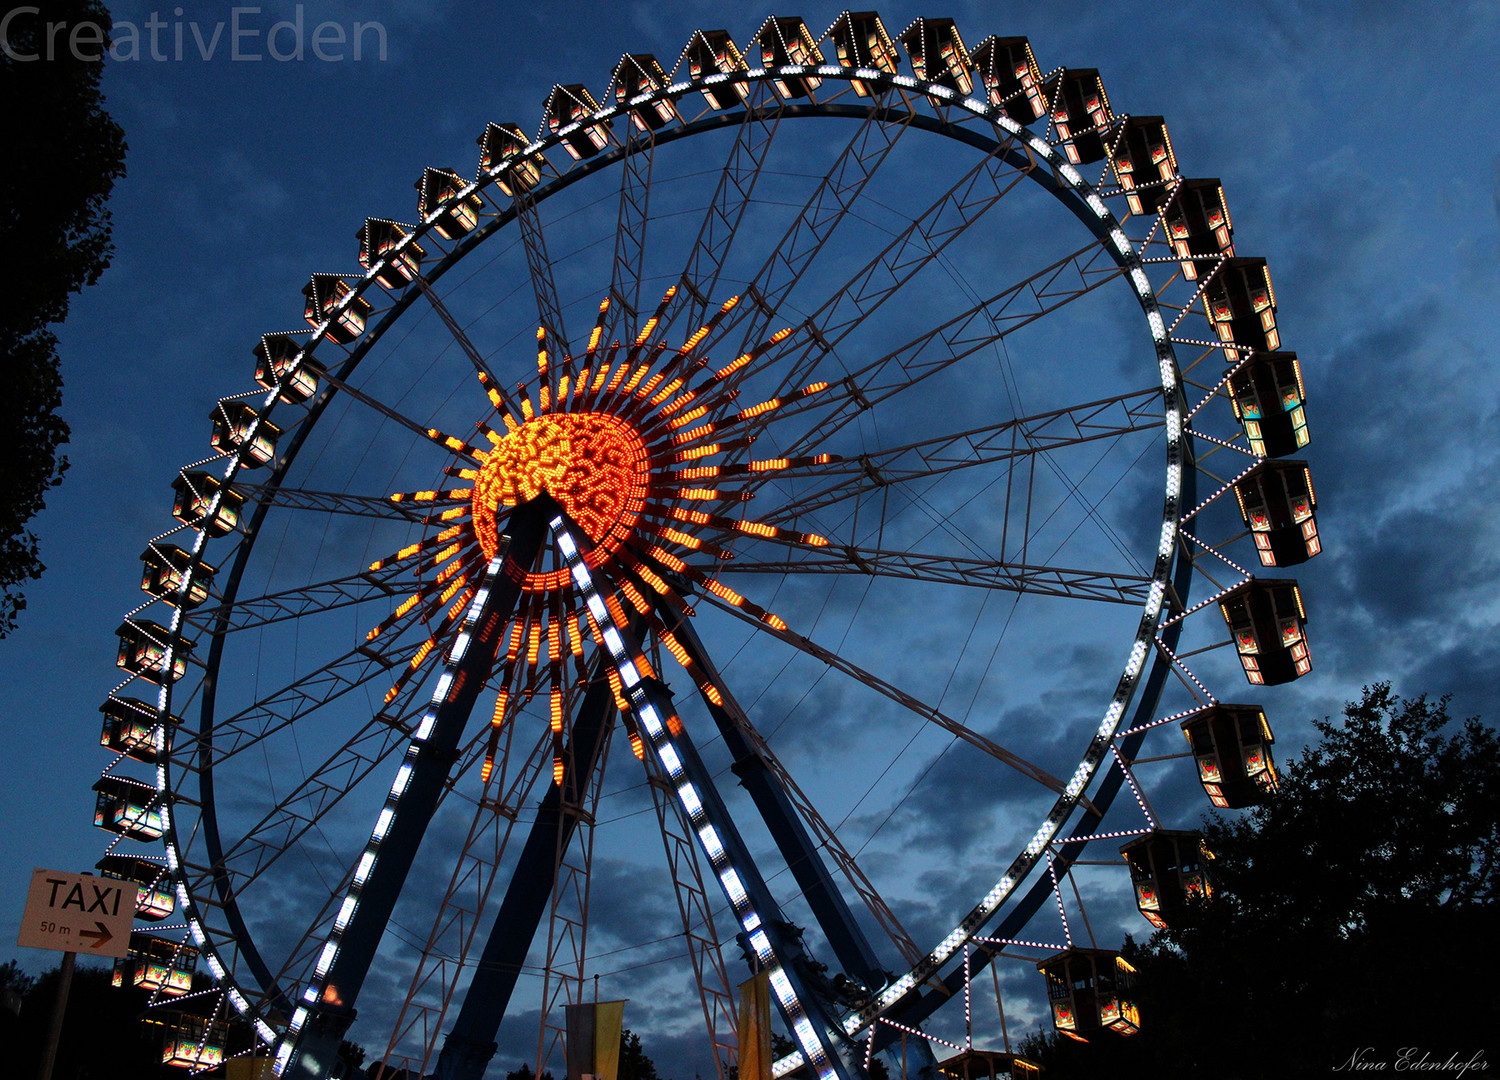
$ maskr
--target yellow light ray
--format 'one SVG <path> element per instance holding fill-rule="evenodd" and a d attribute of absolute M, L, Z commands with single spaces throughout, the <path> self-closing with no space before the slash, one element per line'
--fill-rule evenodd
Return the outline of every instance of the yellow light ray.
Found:
<path fill-rule="evenodd" d="M 370 564 L 369 571 L 374 572 L 394 563 L 402 561 L 451 539 L 462 531 L 462 526 L 454 526 L 436 535 L 405 547 L 393 554 Z"/>
<path fill-rule="evenodd" d="M 440 445 L 457 453 L 472 456 L 475 452 L 474 448 L 470 446 L 464 441 L 433 428 L 429 428 L 426 432 L 428 438 Z"/>
<path fill-rule="evenodd" d="M 403 493 L 395 493 L 388 496 L 388 500 L 393 503 L 413 502 L 417 503 L 430 502 L 441 502 L 455 501 L 472 497 L 472 489 L 450 489 L 446 490 L 427 490 Z"/>

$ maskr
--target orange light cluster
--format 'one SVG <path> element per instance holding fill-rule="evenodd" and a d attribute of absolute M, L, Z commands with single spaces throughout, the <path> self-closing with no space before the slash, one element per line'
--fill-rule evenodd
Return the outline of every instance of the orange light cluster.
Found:
<path fill-rule="evenodd" d="M 422 640 L 406 657 L 383 701 L 387 708 L 422 685 L 419 672 L 443 654 L 436 644 L 446 639 L 475 594 L 478 569 L 499 551 L 511 511 L 546 492 L 578 527 L 575 535 L 616 625 L 650 625 L 709 701 L 721 706 L 724 696 L 660 621 L 663 600 L 683 617 L 694 614 L 670 580 L 673 574 L 775 632 L 788 633 L 787 623 L 721 582 L 708 564 L 730 560 L 737 537 L 824 547 L 826 538 L 715 511 L 725 502 L 748 502 L 753 492 L 723 482 L 730 477 L 752 478 L 825 464 L 831 456 L 751 458 L 744 454 L 776 412 L 830 388 L 819 382 L 739 410 L 740 388 L 794 331 L 782 329 L 717 370 L 697 353 L 740 299 L 734 296 L 675 349 L 657 338 L 676 289 L 670 290 L 630 344 L 606 340 L 607 299 L 584 353 L 569 355 L 544 330 L 537 333 L 536 376 L 507 389 L 480 373 L 479 385 L 494 410 L 467 440 L 430 428 L 427 438 L 455 456 L 444 472 L 464 485 L 393 494 L 389 500 L 421 516 L 434 532 L 369 565 L 372 573 L 401 562 L 418 582 L 369 633 L 368 642 L 419 626 Z M 497 696 L 481 772 L 485 784 L 503 781 L 502 732 L 527 703 L 544 701 L 553 739 L 553 780 L 561 784 L 568 767 L 565 740 L 574 695 L 591 680 L 584 645 L 601 634 L 595 618 L 578 601 L 571 577 L 555 551 L 530 568 L 492 679 Z M 611 668 L 608 681 L 637 756 L 645 752 L 617 673 Z M 631 657 L 640 672 L 652 675 L 645 655 Z"/>
<path fill-rule="evenodd" d="M 650 477 L 650 460 L 644 443 L 629 422 L 603 412 L 545 414 L 532 418 L 501 438 L 490 453 L 480 453 L 481 465 L 473 494 L 473 518 L 476 535 L 487 557 L 494 558 L 500 535 L 496 519 L 498 507 L 515 507 L 545 492 L 553 497 L 596 545 L 596 556 L 610 556 L 627 537 L 645 503 Z"/>

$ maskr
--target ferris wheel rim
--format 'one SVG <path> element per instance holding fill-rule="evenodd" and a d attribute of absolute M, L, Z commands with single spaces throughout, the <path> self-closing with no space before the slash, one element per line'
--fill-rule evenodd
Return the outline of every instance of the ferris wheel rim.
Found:
<path fill-rule="evenodd" d="M 394 326 L 406 308 L 416 297 L 416 290 L 407 290 L 406 294 L 396 300 L 392 307 L 382 318 L 380 322 L 361 338 L 355 349 L 339 369 L 339 377 L 347 376 L 354 368 L 372 346 L 377 342 L 390 326 Z M 428 279 L 434 281 L 464 257 L 482 245 L 492 233 L 497 232 L 515 218 L 513 209 L 508 208 L 473 235 L 454 245 L 453 250 L 433 269 L 433 273 L 426 275 Z M 901 87 L 934 98 L 942 97 L 947 105 L 962 104 L 952 101 L 950 95 L 939 95 L 934 91 L 947 89 L 932 83 L 925 83 L 920 80 L 911 80 L 904 77 L 889 77 L 891 87 Z M 563 179 L 567 181 L 563 187 L 587 176 L 595 169 L 603 169 L 615 163 L 608 155 L 602 155 L 590 163 L 591 168 L 570 171 Z M 253 524 L 248 533 L 248 539 L 237 558 L 235 576 L 232 580 L 237 588 L 239 568 L 249 561 L 254 542 L 259 533 L 258 524 Z M 708 130 L 719 127 L 723 127 L 742 119 L 743 113 L 735 112 L 722 117 L 716 115 L 712 117 L 713 123 L 704 125 L 700 130 Z M 664 88 L 656 97 L 663 98 L 699 89 L 699 83 L 687 83 L 674 85 Z M 785 74 L 785 69 L 768 68 L 748 73 L 750 79 L 760 81 L 773 79 L 779 74 Z M 820 69 L 819 74 L 831 78 L 850 78 L 852 74 L 846 69 Z M 413 235 L 413 239 L 423 236 L 432 228 L 433 221 L 438 211 L 435 210 Z M 553 147 L 564 137 L 561 132 L 533 145 L 542 149 Z M 1080 177 L 1071 190 L 1078 195 L 1080 200 L 1087 201 L 1087 197 L 1081 193 L 1086 190 L 1092 195 L 1092 191 Z M 593 119 L 603 120 L 616 117 L 621 113 L 618 108 L 602 109 Z M 369 287 L 376 270 L 372 269 L 364 278 L 354 296 L 362 295 Z M 827 110 L 819 110 L 815 107 L 792 106 L 793 109 L 807 108 L 807 115 L 829 116 L 837 113 Z M 295 458 L 295 447 L 293 451 L 279 468 L 273 479 L 279 479 Z M 299 428 L 299 435 L 310 430 L 317 425 L 318 416 L 311 416 L 307 422 Z M 538 202 L 563 188 L 552 188 L 550 185 L 545 191 L 539 189 L 536 195 Z M 276 393 L 273 389 L 267 396 L 267 417 L 273 412 Z M 932 129 L 942 134 L 950 134 L 952 125 L 932 123 Z M 258 506 L 255 520 L 257 523 L 271 504 L 267 502 L 261 502 Z M 208 785 L 207 794 L 212 794 L 212 785 L 211 770 L 205 770 L 202 775 Z M 860 72 L 860 77 L 867 81 L 879 81 L 873 76 L 879 73 Z M 337 395 L 329 391 L 320 401 L 319 408 Z M 1130 692 L 1134 693 L 1135 685 L 1139 678 L 1139 667 L 1137 674 L 1131 681 Z M 689 131 L 684 128 L 681 135 L 674 134 L 678 139 L 688 134 L 697 134 L 698 130 Z M 322 328 L 314 334 L 311 344 L 316 344 L 320 339 Z M 1158 338 L 1158 346 L 1164 346 L 1170 353 L 1170 343 Z M 1061 164 L 1056 154 L 1049 151 L 1053 164 Z M 1166 663 L 1159 656 L 1152 661 L 1155 666 Z M 980 925 L 994 913 L 992 908 L 980 921 Z M 1075 205 L 1067 204 L 1072 211 L 1082 217 Z M 1139 260 L 1128 262 L 1121 265 L 1139 266 Z M 861 108 L 850 112 L 867 113 L 871 110 Z M 893 1004 L 900 995 L 898 994 L 891 998 L 887 1005 Z M 1109 233 L 1108 225 L 1101 225 L 1103 234 Z M 1163 572 L 1158 574 L 1158 580 L 1165 580 L 1167 575 Z M 205 800 L 205 806 L 213 806 L 212 798 Z M 953 954 L 950 950 L 944 960 L 950 959 Z M 216 645 L 223 640 L 220 636 L 215 638 Z M 1018 127 L 1019 134 L 1030 134 Z M 622 148 L 622 154 L 632 152 L 627 149 Z M 486 184 L 478 188 L 465 190 L 482 190 Z M 917 978 L 914 972 L 911 977 L 914 983 Z M 1096 232 L 1096 236 L 1103 241 L 1104 237 Z M 1145 639 L 1138 636 L 1137 643 Z M 1032 859 L 1032 869 L 1037 861 Z M 936 953 L 929 953 L 930 960 Z M 786 115 L 798 115 L 795 111 Z M 1108 220 L 1113 223 L 1113 214 Z M 994 111 L 993 107 L 988 107 L 990 112 Z M 493 174 L 488 181 L 493 182 Z M 232 599 L 225 605 L 234 603 Z M 170 695 L 170 686 L 166 690 Z M 1118 730 L 1118 722 L 1114 729 Z M 1027 874 L 1032 871 L 1028 867 Z M 1042 848 L 1047 846 L 1044 842 Z"/>

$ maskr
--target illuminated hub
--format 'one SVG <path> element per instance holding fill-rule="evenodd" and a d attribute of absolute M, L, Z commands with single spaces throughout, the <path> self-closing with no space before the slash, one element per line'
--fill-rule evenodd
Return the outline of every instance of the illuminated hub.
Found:
<path fill-rule="evenodd" d="M 630 423 L 605 413 L 583 412 L 534 417 L 502 438 L 489 454 L 480 453 L 481 464 L 473 491 L 473 528 L 488 559 L 498 551 L 498 508 L 513 508 L 546 492 L 552 496 L 594 543 L 594 562 L 613 554 L 629 534 L 645 504 L 650 478 L 650 463 L 645 444 Z"/>
<path fill-rule="evenodd" d="M 426 629 L 383 699 L 392 712 L 419 686 L 473 597 L 480 568 L 500 554 L 511 511 L 545 494 L 556 501 L 576 528 L 583 560 L 598 582 L 613 623 L 656 620 L 658 598 L 687 613 L 690 607 L 668 582 L 685 578 L 714 599 L 783 632 L 787 624 L 720 582 L 718 574 L 738 543 L 769 542 L 808 547 L 827 546 L 825 538 L 757 521 L 744 513 L 753 481 L 829 463 L 830 455 L 755 460 L 749 448 L 779 410 L 831 389 L 822 382 L 747 405 L 738 400 L 742 381 L 776 358 L 776 349 L 793 331 L 780 330 L 751 350 L 715 367 L 697 350 L 740 300 L 734 296 L 675 349 L 655 337 L 676 296 L 673 288 L 627 344 L 602 341 L 611 303 L 606 299 L 585 348 L 572 356 L 554 347 L 544 327 L 537 332 L 536 375 L 507 389 L 483 372 L 477 379 L 493 410 L 472 442 L 429 428 L 427 437 L 454 456 L 445 473 L 460 482 L 451 488 L 391 494 L 392 503 L 426 505 L 427 536 L 369 565 L 370 572 L 405 567 L 418 580 L 414 590 L 396 600 L 393 612 L 366 634 L 367 643 L 420 626 Z M 598 643 L 602 617 L 583 602 L 562 556 L 549 546 L 526 571 L 521 599 L 497 646 L 496 700 L 482 782 L 492 775 L 501 731 L 528 701 L 545 702 L 554 739 L 554 779 L 561 783 L 572 695 L 589 681 L 587 652 Z M 627 713 L 618 679 L 611 679 L 617 704 Z M 632 749 L 643 754 L 639 731 L 630 730 Z M 658 632 L 669 651 L 679 651 L 669 632 Z"/>

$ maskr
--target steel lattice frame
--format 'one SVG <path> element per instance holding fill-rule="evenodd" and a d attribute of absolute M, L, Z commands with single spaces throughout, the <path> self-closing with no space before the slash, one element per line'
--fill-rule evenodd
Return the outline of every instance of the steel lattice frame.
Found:
<path fill-rule="evenodd" d="M 286 365 L 276 372 L 239 444 L 204 465 L 219 479 L 196 524 L 215 519 L 234 490 L 251 505 L 229 540 L 185 525 L 152 543 L 187 537 L 191 560 L 172 594 L 162 664 L 184 659 L 195 671 L 183 684 L 161 679 L 159 716 L 197 708 L 197 728 L 159 722 L 152 737 L 169 872 L 194 947 L 216 980 L 214 1015 L 245 1018 L 283 1067 L 315 1075 L 336 1046 L 407 870 L 383 868 L 412 859 L 426 819 L 479 759 L 462 728 L 480 684 L 521 673 L 529 695 L 546 690 L 534 654 L 550 640 L 555 668 L 570 645 L 593 699 L 550 683 L 576 738 L 591 723 L 602 740 L 617 709 L 676 808 L 659 807 L 687 935 L 710 917 L 700 881 L 714 875 L 759 963 L 772 969 L 777 1001 L 800 1049 L 777 1065 L 778 1076 L 811 1061 L 821 1076 L 847 1076 L 882 1022 L 917 1025 L 989 961 L 965 948 L 977 935 L 1013 939 L 1053 886 L 1038 866 L 1065 869 L 1098 827 L 1154 719 L 1164 685 L 1175 676 L 1204 705 L 1216 699 L 1176 655 L 1194 572 L 1205 559 L 1219 568 L 1201 608 L 1251 575 L 1189 525 L 1259 458 L 1232 429 L 1207 444 L 1243 462 L 1199 505 L 1194 422 L 1206 406 L 1224 408 L 1228 375 L 1195 376 L 1224 344 L 1183 325 L 1202 288 L 1181 278 L 1156 214 L 1115 214 L 1127 191 L 1116 183 L 1090 182 L 1065 156 L 1070 143 L 1047 118 L 1023 127 L 987 96 L 877 68 L 788 63 L 693 75 L 685 58 L 663 84 L 585 111 L 458 185 L 326 304 Z M 773 467 L 759 468 L 744 442 L 711 451 L 742 497 L 772 491 L 779 471 L 793 470 L 810 485 L 799 501 L 750 523 L 789 554 L 743 559 L 731 569 L 753 575 L 853 573 L 1132 605 L 1140 616 L 1115 682 L 1071 773 L 1058 779 L 793 627 L 635 533 L 610 551 L 543 496 L 513 513 L 496 551 L 471 546 L 443 564 L 450 500 L 440 490 L 397 498 L 284 484 L 305 442 L 334 403 L 357 402 L 419 438 L 448 444 L 458 462 L 485 457 L 353 383 L 356 369 L 416 303 L 433 310 L 501 413 L 535 393 L 542 409 L 599 394 L 616 334 L 734 361 L 717 378 L 773 378 L 769 410 L 809 424 Z M 1013 766 L 1056 796 L 1025 844 L 935 946 L 913 942 L 758 735 L 687 625 L 680 644 L 667 624 L 682 621 L 689 585 L 693 603 L 719 608 Z M 799 531 L 801 520 L 842 502 L 984 466 L 1031 466 L 1050 450 L 1156 431 L 1165 469 L 1157 543 L 1143 572 L 1055 566 L 1022 558 L 985 559 L 836 543 Z M 1141 311 L 1155 360 L 1155 386 L 838 459 L 814 451 L 869 410 L 1104 286 L 1128 289 Z M 656 678 L 664 646 L 690 670 L 721 730 L 763 763 L 767 821 L 790 848 L 839 862 L 895 940 L 905 968 L 851 1007 L 808 980 L 798 944 L 783 932 L 777 907 Z M 1094 237 L 1084 248 L 992 293 L 818 391 L 809 382 L 838 345 L 1024 180 L 1052 194 Z M 424 1072 L 501 869 L 506 842 L 532 780 L 546 773 L 547 739 L 525 747 L 498 720 L 491 737 L 474 824 L 456 862 L 393 1040 L 418 1039 Z M 897 140 L 919 130 L 971 148 L 973 167 L 816 309 L 789 326 L 781 307 L 837 232 Z M 360 863 L 342 868 L 300 942 L 273 971 L 239 898 L 366 780 L 395 777 Z M 240 598 L 241 581 L 270 511 L 290 509 L 446 529 L 348 576 Z M 519 233 L 541 330 L 534 388 L 502 381 L 437 291 L 445 276 L 496 237 Z M 727 302 L 719 277 L 779 130 L 797 120 L 838 118 L 857 131 L 758 273 Z M 382 706 L 239 836 L 222 833 L 216 772 L 349 693 L 393 680 Z M 389 598 L 395 610 L 366 640 L 226 715 L 217 715 L 222 652 L 232 636 Z M 655 154 L 676 141 L 714 133 L 734 139 L 682 276 L 648 324 L 641 281 Z M 587 347 L 567 337 L 542 210 L 571 186 L 618 165 L 622 174 L 607 300 Z M 879 972 L 851 917 L 829 915 L 839 964 L 868 978 Z M 260 426 L 291 413 L 267 480 L 240 477 Z M 569 776 L 556 764 L 557 820 L 585 817 L 593 765 Z M 485 1060 L 482 1031 L 438 1065 L 441 1075 L 479 1075 Z M 197 608 L 187 598 L 208 552 L 228 568 Z M 447 239 L 439 228 L 476 197 L 490 200 L 475 228 Z M 699 868 L 683 869 L 669 814 L 700 840 Z M 706 969 L 726 978 L 711 928 L 694 953 L 700 986 Z M 733 87 L 741 101 L 685 116 L 682 101 Z M 598 152 L 558 169 L 561 144 L 599 132 Z M 695 521 L 699 540 L 735 529 L 721 510 Z M 673 117 L 644 134 L 629 130 L 632 110 Z M 553 586 L 520 587 L 538 557 L 551 567 Z M 441 575 L 401 608 L 411 572 Z M 584 439 L 581 427 L 554 422 L 537 439 Z M 426 784 L 425 810 L 405 811 L 408 784 Z M 458 958 L 432 953 L 443 934 L 463 936 Z M 1117 153 L 1125 119 L 1113 116 L 1100 134 Z M 722 991 L 705 987 L 704 1013 L 725 1017 Z M 363 303 L 374 321 L 353 335 L 340 332 Z M 288 388 L 310 374 L 319 390 L 304 404 Z M 190 634 L 209 637 L 209 648 L 189 656 L 177 643 Z M 428 253 L 438 252 L 403 282 L 388 275 Z M 660 350 L 659 384 L 685 363 Z M 360 915 L 367 893 L 384 890 L 378 917 Z M 552 839 L 554 869 L 567 846 L 570 826 Z M 517 643 L 533 639 L 531 669 L 517 663 Z M 603 591 L 588 543 L 611 568 Z M 507 822 L 495 836 L 478 827 L 487 814 Z M 618 597 L 648 593 L 627 618 Z M 419 618 L 432 624 L 426 642 L 407 633 Z M 417 1002 L 431 984 L 437 1005 Z M 106 772 L 131 768 L 124 754 Z"/>

